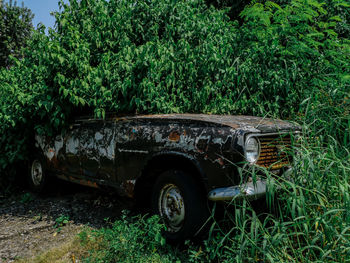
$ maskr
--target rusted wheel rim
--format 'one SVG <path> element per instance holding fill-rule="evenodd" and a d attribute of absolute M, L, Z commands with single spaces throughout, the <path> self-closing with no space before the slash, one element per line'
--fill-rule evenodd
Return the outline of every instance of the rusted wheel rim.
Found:
<path fill-rule="evenodd" d="M 31 169 L 31 175 L 32 181 L 35 186 L 39 186 L 41 184 L 43 177 L 43 171 L 42 166 L 40 162 L 41 161 L 36 160 L 34 161 L 33 161 Z"/>
<path fill-rule="evenodd" d="M 162 188 L 160 192 L 158 205 L 159 211 L 161 216 L 164 220 L 169 232 L 176 232 L 180 230 L 183 225 L 185 216 L 185 209 L 183 197 L 178 187 L 172 184 L 167 184 Z"/>

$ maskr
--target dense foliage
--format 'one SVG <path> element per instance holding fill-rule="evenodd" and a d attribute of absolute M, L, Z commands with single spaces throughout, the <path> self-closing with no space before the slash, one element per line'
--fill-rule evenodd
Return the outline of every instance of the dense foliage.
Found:
<path fill-rule="evenodd" d="M 18 6 L 11 0 L 8 2 L 4 2 L 4 0 L 0 0 L 0 67 L 6 67 L 10 66 L 9 56 L 11 55 L 20 58 L 21 56 L 21 48 L 25 46 L 26 42 L 31 35 L 33 28 L 32 23 L 33 15 L 30 9 L 23 6 L 21 7 Z"/>
<path fill-rule="evenodd" d="M 102 119 L 108 111 L 133 114 L 139 113 L 200 112 L 206 113 L 267 115 L 296 120 L 304 126 L 306 139 L 296 159 L 297 172 L 294 182 L 281 182 L 283 193 L 279 195 L 277 211 L 262 218 L 257 216 L 248 203 L 236 204 L 235 215 L 227 220 L 234 222 L 234 226 L 228 231 L 222 229 L 220 224 L 214 224 L 210 237 L 202 247 L 191 247 L 189 261 L 195 262 L 200 260 L 225 262 L 240 261 L 287 261 L 306 262 L 343 261 L 349 257 L 350 201 L 349 190 L 350 150 L 350 71 L 349 3 L 341 0 L 307 0 L 253 1 L 243 7 L 246 1 L 241 1 L 241 12 L 237 12 L 230 1 L 174 0 L 148 0 L 132 2 L 125 0 L 70 0 L 68 5 L 61 2 L 61 11 L 56 14 L 56 27 L 45 36 L 43 27 L 35 32 L 24 51 L 25 57 L 20 60 L 13 58 L 14 67 L 0 71 L 0 174 L 3 179 L 9 177 L 12 165 L 27 158 L 34 132 L 51 133 L 63 127 L 77 114 L 88 113 Z M 108 239 L 105 248 L 111 245 L 110 253 L 104 254 L 108 259 L 125 252 L 125 248 Z M 104 233 L 106 238 L 129 231 L 127 225 L 120 221 L 118 226 Z M 141 249 L 150 256 L 152 249 L 161 249 L 162 244 L 153 244 L 152 236 Z M 129 243 L 140 249 L 139 239 L 135 238 Z M 162 259 L 175 259 L 176 255 Z"/>

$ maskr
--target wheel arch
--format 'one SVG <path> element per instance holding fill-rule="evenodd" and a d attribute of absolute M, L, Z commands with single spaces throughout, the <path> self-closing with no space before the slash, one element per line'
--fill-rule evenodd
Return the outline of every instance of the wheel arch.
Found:
<path fill-rule="evenodd" d="M 143 168 L 141 174 L 137 179 L 135 184 L 135 188 L 134 192 L 136 200 L 142 204 L 142 206 L 147 205 L 146 203 L 150 204 L 150 200 L 152 193 L 153 187 L 157 179 L 161 173 L 167 170 L 179 170 L 183 171 L 187 173 L 194 178 L 199 185 L 204 194 L 206 195 L 208 191 L 207 177 L 200 164 L 193 156 L 184 153 L 174 152 L 162 152 L 154 155 L 148 159 Z"/>

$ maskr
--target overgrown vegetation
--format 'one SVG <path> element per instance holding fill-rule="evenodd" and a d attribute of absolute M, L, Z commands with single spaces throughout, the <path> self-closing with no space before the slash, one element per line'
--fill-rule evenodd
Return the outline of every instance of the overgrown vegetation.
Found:
<path fill-rule="evenodd" d="M 24 47 L 27 41 L 30 37 L 32 32 L 33 27 L 32 23 L 33 15 L 30 9 L 23 6 L 17 6 L 17 3 L 10 0 L 5 2 L 4 0 L 0 0 L 0 64 L 0 68 L 4 67 L 8 67 L 11 65 L 9 59 L 10 54 L 11 55 L 21 59 L 21 48 Z"/>
<path fill-rule="evenodd" d="M 277 182 L 282 189 L 274 203 L 274 211 L 258 217 L 248 202 L 233 204 L 234 213 L 228 213 L 224 223 L 214 223 L 209 239 L 202 245 L 190 245 L 185 253 L 163 245 L 158 233 L 162 227 L 155 221 L 145 223 L 145 218 L 130 222 L 118 221 L 112 229 L 106 229 L 98 234 L 103 251 L 93 250 L 88 260 L 95 262 L 118 262 L 121 255 L 141 262 L 141 254 L 150 260 L 192 262 L 206 261 L 229 262 L 265 261 L 272 262 L 344 262 L 349 259 L 350 203 L 349 188 L 350 150 L 350 72 L 349 3 L 344 1 L 320 0 L 253 1 L 245 6 L 240 14 L 235 14 L 228 1 L 178 0 L 153 0 L 132 2 L 125 0 L 71 0 L 68 5 L 61 2 L 61 11 L 56 14 L 56 30 L 50 29 L 48 35 L 44 35 L 44 28 L 39 28 L 23 51 L 26 57 L 21 60 L 13 59 L 13 68 L 0 71 L 0 148 L 1 178 L 9 178 L 14 164 L 26 159 L 34 131 L 51 133 L 65 126 L 75 114 L 90 113 L 102 119 L 106 112 L 137 113 L 201 112 L 223 114 L 247 114 L 285 118 L 298 121 L 304 128 L 305 140 L 296 158 L 296 169 L 293 182 Z M 269 193 L 268 200 L 272 199 L 274 193 Z"/>

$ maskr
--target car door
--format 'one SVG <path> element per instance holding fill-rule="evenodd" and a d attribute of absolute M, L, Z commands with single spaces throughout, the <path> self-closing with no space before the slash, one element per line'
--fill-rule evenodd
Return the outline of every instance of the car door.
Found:
<path fill-rule="evenodd" d="M 80 159 L 80 142 L 81 124 L 79 123 L 73 123 L 69 128 L 65 136 L 64 151 L 64 158 L 62 158 L 62 165 L 63 163 L 62 171 L 67 174 L 70 175 L 75 175 L 77 176 L 81 174 L 80 170 L 81 166 Z"/>
<path fill-rule="evenodd" d="M 82 174 L 85 178 L 94 180 L 114 182 L 115 178 L 114 179 L 115 138 L 114 123 L 112 122 L 101 120 L 96 120 L 82 123 L 80 135 L 80 158 Z"/>

